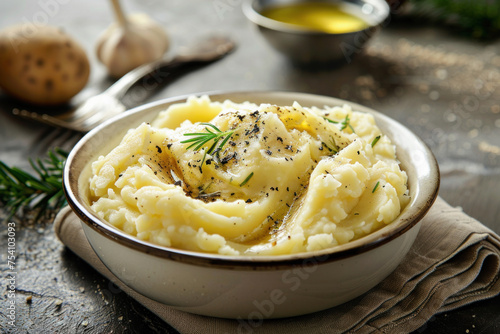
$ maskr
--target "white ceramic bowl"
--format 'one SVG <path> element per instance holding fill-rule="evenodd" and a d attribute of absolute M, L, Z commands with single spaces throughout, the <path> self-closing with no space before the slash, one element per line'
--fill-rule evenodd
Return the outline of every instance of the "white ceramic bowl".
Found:
<path fill-rule="evenodd" d="M 129 111 L 89 132 L 71 151 L 64 169 L 64 186 L 69 203 L 79 217 L 88 240 L 99 257 L 108 268 L 129 287 L 150 298 L 180 310 L 211 316 L 231 318 L 275 318 L 301 315 L 329 308 L 357 297 L 375 286 L 395 269 L 413 244 L 420 227 L 420 220 L 430 208 L 437 195 L 439 184 L 439 172 L 435 158 L 423 142 L 405 127 L 384 115 L 362 106 L 351 103 L 353 109 L 373 114 L 381 130 L 388 135 L 397 147 L 397 154 L 403 169 L 407 172 L 411 201 L 395 222 L 368 236 L 329 250 L 300 254 L 277 256 L 227 256 L 194 252 L 159 246 L 136 239 L 98 218 L 89 207 L 88 188 L 91 162 L 117 145 L 127 130 L 154 119 L 158 112 L 167 108 L 171 104 L 185 101 L 186 97 L 179 97 L 155 102 Z M 336 106 L 349 102 L 330 97 L 288 92 L 232 92 L 209 95 L 213 101 L 231 100 L 235 102 L 273 103 L 279 105 L 290 105 L 296 100 L 303 106 Z"/>

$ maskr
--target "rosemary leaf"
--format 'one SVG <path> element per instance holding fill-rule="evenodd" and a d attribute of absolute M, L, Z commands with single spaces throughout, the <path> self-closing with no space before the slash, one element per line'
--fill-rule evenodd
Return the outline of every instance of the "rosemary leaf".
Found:
<path fill-rule="evenodd" d="M 251 172 L 245 179 L 243 182 L 241 182 L 239 186 L 241 187 L 248 183 L 249 180 L 253 177 L 254 173 L 255 172 Z"/>
<path fill-rule="evenodd" d="M 323 118 L 328 121 L 330 123 L 334 124 L 338 124 L 339 122 L 329 119 L 325 117 Z"/>
<path fill-rule="evenodd" d="M 33 209 L 38 211 L 34 220 L 38 219 L 49 210 L 57 210 L 66 204 L 66 199 L 64 195 L 62 184 L 62 172 L 68 153 L 61 149 L 57 148 L 53 151 L 49 151 L 45 160 L 37 159 L 35 163 L 31 158 L 29 162 L 35 172 L 33 175 L 16 167 L 10 167 L 0 160 L 0 201 L 4 206 L 8 213 L 8 219 L 15 215 L 23 208 Z"/>

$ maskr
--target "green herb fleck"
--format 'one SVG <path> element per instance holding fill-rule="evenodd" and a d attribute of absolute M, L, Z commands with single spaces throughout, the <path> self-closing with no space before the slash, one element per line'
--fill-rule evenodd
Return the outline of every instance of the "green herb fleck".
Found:
<path fill-rule="evenodd" d="M 323 118 L 330 123 L 334 124 L 338 124 L 339 122 L 329 119 L 325 117 Z"/>
<path fill-rule="evenodd" d="M 253 177 L 254 173 L 255 172 L 251 172 L 245 179 L 243 182 L 241 182 L 239 186 L 241 187 L 248 183 L 249 180 Z"/>
<path fill-rule="evenodd" d="M 378 187 L 380 182 L 379 180 L 374 187 L 372 191 L 372 193 L 374 193 Z"/>
<path fill-rule="evenodd" d="M 371 147 L 374 147 L 376 143 L 380 140 L 381 136 L 379 134 L 378 136 L 374 138 L 371 144 Z"/>

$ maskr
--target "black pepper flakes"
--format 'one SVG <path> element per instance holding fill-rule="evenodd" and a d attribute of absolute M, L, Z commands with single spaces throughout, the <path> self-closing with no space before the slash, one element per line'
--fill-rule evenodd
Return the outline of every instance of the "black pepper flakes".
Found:
<path fill-rule="evenodd" d="M 234 152 L 232 153 L 231 153 L 221 159 L 220 162 L 223 164 L 227 164 L 230 160 L 235 159 L 237 158 L 237 154 L 238 153 Z"/>
<path fill-rule="evenodd" d="M 245 135 L 248 136 L 254 133 L 258 133 L 260 130 L 259 126 L 256 124 L 254 124 L 253 128 L 251 130 L 247 130 L 245 131 Z"/>

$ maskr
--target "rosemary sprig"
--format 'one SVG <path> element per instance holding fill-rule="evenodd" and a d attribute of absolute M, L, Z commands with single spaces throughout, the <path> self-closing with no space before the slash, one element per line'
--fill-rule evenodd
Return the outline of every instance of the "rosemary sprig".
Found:
<path fill-rule="evenodd" d="M 353 128 L 350 123 L 350 119 L 348 115 L 346 115 L 345 119 L 340 123 L 341 125 L 340 131 L 341 129 L 341 131 L 349 127 L 354 134 L 355 132 Z"/>
<path fill-rule="evenodd" d="M 206 151 L 207 154 L 211 154 L 215 151 L 220 151 L 230 138 L 234 131 L 235 130 L 222 131 L 216 126 L 210 123 L 201 123 L 202 125 L 206 125 L 204 129 L 208 132 L 189 133 L 185 133 L 184 136 L 194 137 L 192 138 L 181 141 L 181 143 L 192 143 L 185 149 L 190 149 L 194 147 L 194 150 L 197 151 L 207 144 L 211 141 L 214 141 L 211 145 Z M 221 142 L 218 146 L 219 140 Z"/>
<path fill-rule="evenodd" d="M 348 115 L 346 115 L 346 116 L 342 122 L 335 121 L 327 118 L 325 116 L 324 119 L 326 120 L 330 123 L 335 124 L 340 124 L 340 130 L 342 131 L 349 127 L 354 134 L 355 132 L 351 124 L 350 123 L 350 119 Z"/>
<path fill-rule="evenodd" d="M 380 183 L 380 181 L 377 181 L 377 182 L 372 191 L 372 193 L 374 193 L 378 187 Z"/>
<path fill-rule="evenodd" d="M 220 161 L 219 157 L 219 153 L 230 138 L 235 130 L 222 131 L 216 126 L 210 123 L 201 123 L 202 125 L 206 125 L 204 129 L 208 132 L 187 133 L 183 136 L 193 137 L 192 138 L 181 141 L 181 143 L 192 143 L 185 149 L 187 150 L 192 148 L 196 151 L 200 150 L 200 149 L 211 141 L 213 141 L 211 145 L 207 148 L 202 148 L 204 149 L 204 153 L 199 169 L 202 174 L 202 167 L 206 160 L 206 154 L 214 154 L 215 161 Z M 218 146 L 219 140 L 220 144 Z"/>
<path fill-rule="evenodd" d="M 0 161 L 0 200 L 4 205 L 9 215 L 7 219 L 12 218 L 22 208 L 29 208 L 38 211 L 34 221 L 37 220 L 50 209 L 56 210 L 65 205 L 66 201 L 63 190 L 62 181 L 62 177 L 63 169 L 68 153 L 61 149 L 57 148 L 52 151 L 48 151 L 47 158 L 43 160 L 37 159 L 35 163 L 31 158 L 29 161 L 36 174 L 35 176 L 16 167 L 8 167 L 4 162 Z"/>

